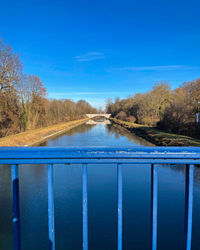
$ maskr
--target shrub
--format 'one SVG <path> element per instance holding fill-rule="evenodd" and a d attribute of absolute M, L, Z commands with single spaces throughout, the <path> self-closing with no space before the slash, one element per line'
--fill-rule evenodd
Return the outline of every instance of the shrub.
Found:
<path fill-rule="evenodd" d="M 127 117 L 126 113 L 124 111 L 120 111 L 116 116 L 116 118 L 122 120 L 126 121 Z"/>
<path fill-rule="evenodd" d="M 134 116 L 128 116 L 126 119 L 128 122 L 135 123 L 136 119 Z"/>

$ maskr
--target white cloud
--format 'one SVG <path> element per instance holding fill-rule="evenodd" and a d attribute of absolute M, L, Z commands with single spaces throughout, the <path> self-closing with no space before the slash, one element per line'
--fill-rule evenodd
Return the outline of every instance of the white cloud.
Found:
<path fill-rule="evenodd" d="M 88 53 L 78 56 L 75 57 L 76 60 L 80 62 L 89 61 L 97 60 L 100 59 L 104 59 L 105 57 L 106 56 L 102 53 L 98 52 L 88 52 Z"/>
<path fill-rule="evenodd" d="M 130 67 L 124 67 L 120 68 L 120 70 L 135 71 L 163 71 L 180 70 L 186 70 L 193 69 L 192 67 L 184 65 L 166 65 L 164 66 L 143 66 L 139 67 L 141 66 L 135 67 L 136 66 Z"/>
<path fill-rule="evenodd" d="M 123 92 L 51 92 L 48 94 L 49 98 L 72 98 L 80 96 L 81 97 L 85 98 L 87 96 L 94 96 L 99 95 L 97 96 L 113 95 L 119 95 Z"/>

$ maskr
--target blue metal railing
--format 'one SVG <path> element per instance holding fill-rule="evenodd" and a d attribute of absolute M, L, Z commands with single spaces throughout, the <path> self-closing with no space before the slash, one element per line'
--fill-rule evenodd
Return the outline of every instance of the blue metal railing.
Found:
<path fill-rule="evenodd" d="M 118 212 L 118 250 L 122 250 L 122 172 L 123 164 L 148 164 L 151 168 L 151 249 L 157 250 L 157 216 L 158 202 L 157 198 L 158 186 L 158 178 L 157 176 L 158 164 L 182 164 L 186 165 L 185 180 L 185 227 L 184 250 L 191 250 L 192 228 L 193 194 L 194 164 L 200 164 L 200 148 L 196 147 L 143 147 L 121 148 L 53 148 L 41 147 L 19 148 L 10 148 L 2 147 L 0 150 L 0 164 L 11 164 L 12 194 L 13 218 L 14 242 L 14 250 L 21 250 L 20 228 L 19 186 L 18 164 L 46 164 L 47 168 L 48 188 L 48 216 L 49 238 L 49 250 L 55 250 L 55 235 L 54 212 L 53 172 L 53 164 L 82 164 L 83 192 L 83 250 L 88 250 L 88 212 L 87 189 L 87 164 L 116 164 L 117 168 Z"/>

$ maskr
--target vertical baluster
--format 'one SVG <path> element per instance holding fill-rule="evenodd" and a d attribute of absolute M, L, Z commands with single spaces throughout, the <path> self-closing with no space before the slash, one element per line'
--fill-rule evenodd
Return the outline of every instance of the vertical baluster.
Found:
<path fill-rule="evenodd" d="M 117 184 L 118 200 L 118 250 L 122 250 L 122 166 L 123 165 L 119 164 L 117 166 Z"/>
<path fill-rule="evenodd" d="M 193 204 L 193 187 L 194 169 L 194 165 L 186 165 L 185 180 L 185 233 L 184 246 L 184 250 L 191 250 L 192 231 L 192 222 Z"/>
<path fill-rule="evenodd" d="M 83 250 L 87 250 L 88 248 L 88 208 L 87 191 L 87 164 L 82 164 L 82 175 L 83 193 L 83 211 Z"/>
<path fill-rule="evenodd" d="M 158 197 L 158 193 L 157 186 L 158 188 L 157 173 L 157 166 L 153 164 L 151 166 L 151 248 L 152 250 L 156 250 L 157 248 L 157 213 Z"/>
<path fill-rule="evenodd" d="M 49 250 L 55 250 L 55 234 L 54 217 L 54 198 L 53 181 L 53 166 L 52 164 L 48 164 L 47 166 L 47 170 L 48 188 L 48 219 L 49 237 Z"/>
<path fill-rule="evenodd" d="M 19 194 L 19 182 L 18 169 L 18 165 L 11 165 L 11 173 L 12 191 L 12 211 L 13 221 L 14 239 L 14 248 L 15 250 L 19 250 L 21 249 L 21 245 L 20 228 L 20 213 Z"/>

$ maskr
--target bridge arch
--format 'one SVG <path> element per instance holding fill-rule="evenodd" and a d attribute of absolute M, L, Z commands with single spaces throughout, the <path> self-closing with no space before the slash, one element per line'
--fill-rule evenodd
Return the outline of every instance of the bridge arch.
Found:
<path fill-rule="evenodd" d="M 87 114 L 85 115 L 89 118 L 100 117 L 98 116 L 103 117 L 104 117 L 108 119 L 109 117 L 110 119 L 111 114 Z"/>

